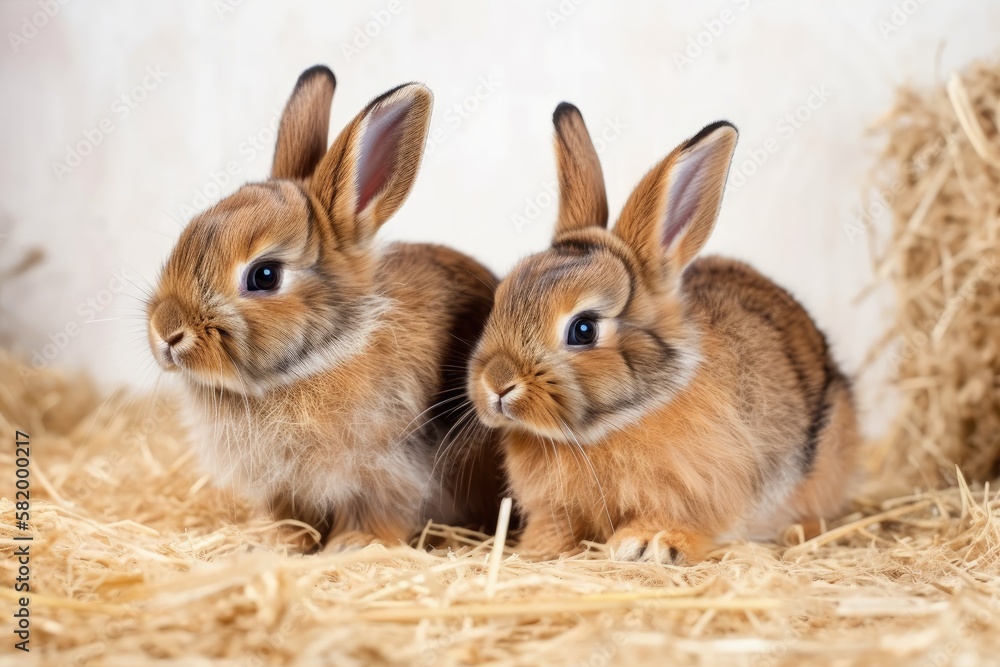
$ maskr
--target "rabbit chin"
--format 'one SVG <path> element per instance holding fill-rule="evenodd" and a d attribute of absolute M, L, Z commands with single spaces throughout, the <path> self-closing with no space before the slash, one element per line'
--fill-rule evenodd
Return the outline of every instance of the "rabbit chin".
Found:
<path fill-rule="evenodd" d="M 596 446 L 613 433 L 626 429 L 640 423 L 649 412 L 669 402 L 668 398 L 656 401 L 622 411 L 614 415 L 603 417 L 599 423 L 586 425 L 576 424 L 571 421 L 563 420 L 564 426 L 558 427 L 534 425 L 526 422 L 516 422 L 513 427 L 555 443 L 571 446 Z"/>
<path fill-rule="evenodd" d="M 478 409 L 479 418 L 484 424 L 491 427 L 509 431 L 518 431 L 524 434 L 536 437 L 552 444 L 564 444 L 568 446 L 584 446 L 595 445 L 612 433 L 630 426 L 640 421 L 649 410 L 657 406 L 646 405 L 639 408 L 627 410 L 613 416 L 602 418 L 599 423 L 590 425 L 579 425 L 576 419 L 567 415 L 558 415 L 555 420 L 540 421 L 532 419 L 532 415 L 521 413 L 517 410 L 501 413 L 492 406 Z"/>
<path fill-rule="evenodd" d="M 216 390 L 222 390 L 240 394 L 256 394 L 252 387 L 236 373 L 227 371 L 205 372 L 182 366 L 178 366 L 175 370 L 179 371 L 181 378 L 192 387 Z"/>

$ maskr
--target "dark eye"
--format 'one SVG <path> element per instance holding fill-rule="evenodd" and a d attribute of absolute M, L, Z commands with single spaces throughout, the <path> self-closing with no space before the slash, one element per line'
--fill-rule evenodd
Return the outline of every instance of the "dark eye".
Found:
<path fill-rule="evenodd" d="M 581 316 L 573 320 L 569 328 L 567 338 L 567 344 L 575 346 L 581 346 L 593 344 L 597 338 L 597 322 L 593 317 Z"/>
<path fill-rule="evenodd" d="M 246 283 L 246 289 L 249 291 L 268 291 L 276 289 L 280 285 L 281 272 L 281 268 L 277 263 L 271 262 L 264 262 L 254 266 L 248 271 Z"/>

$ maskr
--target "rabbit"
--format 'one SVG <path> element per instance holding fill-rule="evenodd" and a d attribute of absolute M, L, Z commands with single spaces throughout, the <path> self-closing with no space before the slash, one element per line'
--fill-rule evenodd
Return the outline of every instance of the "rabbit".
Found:
<path fill-rule="evenodd" d="M 166 263 L 147 308 L 149 346 L 161 368 L 181 376 L 198 434 L 197 448 L 218 484 L 230 484 L 277 520 L 294 519 L 314 528 L 327 549 L 338 550 L 404 542 L 428 521 L 490 527 L 499 504 L 498 445 L 488 430 L 475 428 L 472 408 L 463 408 L 468 356 L 490 310 L 496 279 L 483 265 L 454 250 L 436 245 L 396 243 L 380 248 L 373 237 L 406 199 L 416 177 L 430 121 L 432 94 L 415 82 L 389 90 L 369 103 L 327 148 L 328 123 L 335 78 L 328 68 L 318 65 L 302 73 L 280 119 L 270 179 L 245 185 L 188 223 Z M 318 547 L 303 537 L 302 549 Z"/>
<path fill-rule="evenodd" d="M 858 429 L 850 382 L 834 361 L 823 334 L 790 294 L 743 262 L 716 257 L 695 258 L 715 227 L 738 130 L 725 120 L 707 126 L 651 169 L 631 193 L 614 228 L 607 230 L 608 210 L 602 170 L 581 114 L 573 105 L 562 103 L 553 114 L 560 195 L 555 235 L 549 250 L 522 259 L 497 287 L 494 306 L 471 360 L 468 392 L 482 423 L 504 431 L 503 455 L 511 490 L 526 522 L 518 547 L 525 557 L 546 559 L 577 551 L 582 540 L 606 543 L 612 560 L 689 565 L 703 560 L 724 538 L 772 538 L 784 526 L 839 516 L 856 476 Z"/>

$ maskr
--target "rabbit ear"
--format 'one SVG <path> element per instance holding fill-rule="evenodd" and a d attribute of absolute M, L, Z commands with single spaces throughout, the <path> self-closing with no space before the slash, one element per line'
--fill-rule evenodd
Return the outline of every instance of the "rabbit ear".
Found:
<path fill-rule="evenodd" d="M 337 84 L 331 69 L 318 64 L 302 73 L 286 105 L 280 121 L 272 169 L 272 179 L 304 179 L 309 177 L 326 152 L 331 101 Z"/>
<path fill-rule="evenodd" d="M 430 121 L 433 96 L 424 85 L 412 83 L 392 89 L 374 100 L 343 130 L 316 169 L 310 182 L 310 190 L 328 212 L 339 240 L 360 244 L 369 241 L 381 225 L 392 216 L 409 194 L 418 172 Z"/>
<path fill-rule="evenodd" d="M 706 243 L 718 218 L 729 168 L 738 136 L 735 126 L 725 121 L 719 121 L 708 126 L 679 147 L 646 174 L 630 196 L 613 231 L 630 245 L 646 268 L 662 277 L 668 275 L 678 277 Z"/>
<path fill-rule="evenodd" d="M 591 226 L 607 227 L 608 209 L 605 186 L 600 162 L 581 114 L 574 105 L 564 102 L 558 105 L 553 115 L 553 123 L 555 127 L 555 144 L 560 196 L 556 236 L 566 232 Z"/>

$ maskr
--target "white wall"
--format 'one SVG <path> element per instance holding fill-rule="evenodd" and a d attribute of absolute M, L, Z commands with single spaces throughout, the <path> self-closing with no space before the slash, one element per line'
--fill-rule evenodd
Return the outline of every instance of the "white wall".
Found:
<path fill-rule="evenodd" d="M 152 281 L 186 219 L 196 191 L 212 190 L 212 175 L 232 163 L 239 171 L 221 193 L 267 174 L 272 143 L 267 131 L 301 69 L 326 62 L 339 76 L 331 123 L 335 132 L 374 95 L 405 80 L 425 81 L 437 95 L 433 124 L 444 140 L 433 145 L 409 202 L 385 230 L 385 237 L 449 242 L 503 272 L 517 257 L 546 246 L 555 211 L 544 192 L 554 177 L 550 116 L 559 100 L 579 105 L 594 133 L 615 125 L 602 154 L 612 210 L 617 210 L 645 168 L 712 119 L 729 118 L 742 130 L 737 166 L 772 139 L 773 155 L 730 195 L 709 249 L 749 260 L 797 294 L 828 332 L 848 370 L 855 371 L 884 322 L 887 300 L 852 301 L 870 279 L 868 243 L 849 240 L 842 227 L 850 223 L 878 145 L 864 131 L 890 105 L 897 84 L 930 84 L 975 58 L 996 56 L 1000 3 L 986 0 L 849 0 L 833 3 L 769 0 L 627 3 L 593 0 L 474 2 L 383 0 L 370 3 L 224 0 L 154 2 L 68 0 L 51 19 L 37 14 L 59 0 L 0 2 L 3 151 L 0 156 L 1 267 L 29 246 L 44 246 L 48 260 L 31 274 L 0 288 L 5 330 L 29 356 L 67 326 L 80 328 L 57 356 L 58 363 L 89 366 L 104 382 L 144 382 L 154 371 L 144 344 L 140 289 L 131 286 L 100 313 L 80 304 L 115 286 L 112 272 L 128 268 L 140 285 Z M 56 175 L 53 165 L 100 123 L 113 129 L 69 174 Z M 830 95 L 794 133 L 779 122 L 821 88 Z M 344 50 L 376 12 L 386 24 L 356 54 Z M 142 84 L 148 68 L 166 73 L 131 109 L 118 98 Z M 676 59 L 698 37 L 706 46 L 686 64 Z M 520 230 L 513 221 L 517 214 L 535 219 Z M 256 134 L 264 141 L 259 151 L 247 139 Z M 885 417 L 875 414 L 868 423 L 876 430 Z M 24 21 L 46 24 L 34 32 Z"/>

